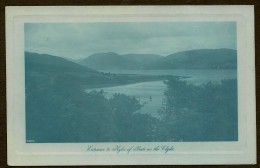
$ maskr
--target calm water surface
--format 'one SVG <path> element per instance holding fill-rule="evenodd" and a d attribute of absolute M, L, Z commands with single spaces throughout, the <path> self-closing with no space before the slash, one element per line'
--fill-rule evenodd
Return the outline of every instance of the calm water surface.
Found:
<path fill-rule="evenodd" d="M 148 113 L 155 117 L 159 117 L 157 112 L 162 106 L 164 98 L 164 91 L 166 90 L 166 86 L 163 81 L 154 81 L 150 82 L 145 82 L 139 83 L 120 86 L 108 87 L 95 89 L 91 89 L 85 90 L 88 92 L 94 90 L 98 91 L 103 90 L 107 98 L 109 98 L 115 93 L 119 93 L 126 94 L 130 96 L 135 96 L 144 106 L 137 112 L 144 113 Z M 102 71 L 106 73 L 121 74 L 156 75 L 166 75 L 181 76 L 190 77 L 185 79 L 187 81 L 193 84 L 198 85 L 209 82 L 207 81 L 219 82 L 223 79 L 232 79 L 237 78 L 237 70 L 121 70 L 119 71 L 113 70 L 109 71 Z"/>

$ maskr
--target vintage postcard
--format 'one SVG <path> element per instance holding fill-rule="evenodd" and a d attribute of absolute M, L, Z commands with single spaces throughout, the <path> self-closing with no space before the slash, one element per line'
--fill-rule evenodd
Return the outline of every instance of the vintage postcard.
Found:
<path fill-rule="evenodd" d="M 121 6 L 79 7 L 38 7 L 6 7 L 7 112 L 8 136 L 8 165 L 159 165 L 256 164 L 255 77 L 254 32 L 254 6 Z"/>

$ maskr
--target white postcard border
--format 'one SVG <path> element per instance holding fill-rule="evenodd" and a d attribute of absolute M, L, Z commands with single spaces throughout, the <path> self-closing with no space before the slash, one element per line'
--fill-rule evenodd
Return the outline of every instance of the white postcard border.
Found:
<path fill-rule="evenodd" d="M 255 100 L 255 78 L 254 55 L 254 21 L 253 6 L 146 6 L 118 6 L 108 7 L 6 7 L 6 49 L 7 55 L 6 59 L 7 63 L 7 114 L 8 154 L 8 164 L 12 165 L 137 165 L 201 164 L 254 164 L 256 161 L 256 143 Z M 148 153 L 144 152 L 129 154 L 119 154 L 108 152 L 97 152 L 91 153 L 86 151 L 88 145 L 93 145 L 93 143 L 59 143 L 49 144 L 25 143 L 25 108 L 24 101 L 25 97 L 24 90 L 24 62 L 23 57 L 24 49 L 23 24 L 30 22 L 36 23 L 41 22 L 96 22 L 130 22 L 158 21 L 162 22 L 173 21 L 237 21 L 238 70 L 239 134 L 239 142 L 170 142 L 164 143 L 160 142 L 138 143 L 94 143 L 94 145 L 101 146 L 113 146 L 117 144 L 129 147 L 136 145 L 149 146 L 153 147 L 157 145 L 172 145 L 176 150 L 167 154 L 159 153 Z"/>

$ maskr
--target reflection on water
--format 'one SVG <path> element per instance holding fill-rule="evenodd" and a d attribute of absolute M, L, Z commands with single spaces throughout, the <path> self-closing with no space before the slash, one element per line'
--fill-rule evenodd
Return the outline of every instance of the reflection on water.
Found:
<path fill-rule="evenodd" d="M 144 106 L 140 109 L 139 113 L 148 113 L 155 117 L 159 117 L 157 112 L 162 106 L 163 101 L 165 97 L 164 92 L 167 86 L 161 81 L 153 81 L 149 82 L 145 82 L 133 84 L 119 86 L 109 87 L 95 89 L 91 89 L 85 90 L 88 92 L 94 90 L 98 91 L 103 90 L 106 97 L 109 98 L 115 93 L 120 93 L 125 94 L 131 96 L 135 96 Z M 119 71 L 102 71 L 106 73 L 123 74 L 131 74 L 154 75 L 164 75 L 183 76 L 190 77 L 185 79 L 190 83 L 197 85 L 209 82 L 207 81 L 219 82 L 223 79 L 233 79 L 237 77 L 237 70 L 121 70 Z"/>

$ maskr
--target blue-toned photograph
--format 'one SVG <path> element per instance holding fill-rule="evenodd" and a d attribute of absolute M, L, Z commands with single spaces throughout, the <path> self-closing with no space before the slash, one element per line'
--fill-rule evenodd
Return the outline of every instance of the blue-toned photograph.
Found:
<path fill-rule="evenodd" d="M 90 22 L 86 23 L 24 23 L 25 90 L 26 118 L 26 143 L 66 143 L 89 142 L 193 142 L 238 141 L 237 61 L 237 33 L 236 22 Z"/>

